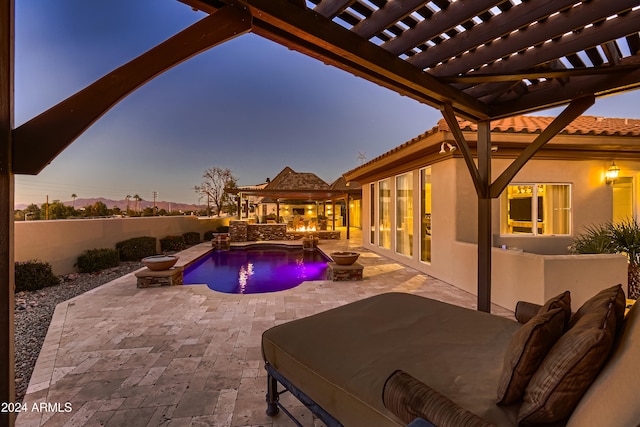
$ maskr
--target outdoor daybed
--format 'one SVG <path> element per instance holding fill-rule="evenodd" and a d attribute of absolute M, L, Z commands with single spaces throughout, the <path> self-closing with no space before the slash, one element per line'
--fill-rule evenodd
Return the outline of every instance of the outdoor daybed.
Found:
<path fill-rule="evenodd" d="M 328 425 L 385 427 L 410 425 L 465 426 L 565 425 L 574 426 L 640 426 L 640 307 L 637 303 L 624 319 L 625 297 L 619 285 L 602 291 L 571 315 L 570 294 L 566 292 L 547 302 L 543 307 L 520 303 L 515 314 L 524 324 L 505 318 L 452 305 L 411 294 L 391 293 L 372 297 L 271 328 L 263 333 L 262 348 L 268 374 L 267 413 L 274 416 L 281 409 L 288 413 L 278 400 L 279 394 L 290 392 Z M 277 390 L 281 383 L 285 391 Z"/>

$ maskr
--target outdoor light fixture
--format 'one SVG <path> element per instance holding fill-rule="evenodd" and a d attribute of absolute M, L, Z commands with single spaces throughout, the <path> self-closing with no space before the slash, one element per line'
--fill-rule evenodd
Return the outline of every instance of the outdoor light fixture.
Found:
<path fill-rule="evenodd" d="M 605 178 L 606 184 L 613 184 L 618 178 L 620 169 L 616 166 L 615 161 L 613 161 L 611 165 L 605 173 Z"/>
<path fill-rule="evenodd" d="M 441 148 L 439 152 L 441 154 L 447 153 L 446 152 L 445 145 L 449 150 L 451 152 L 452 152 L 456 150 L 457 148 L 456 146 L 451 144 L 451 143 L 444 142 L 441 144 Z"/>

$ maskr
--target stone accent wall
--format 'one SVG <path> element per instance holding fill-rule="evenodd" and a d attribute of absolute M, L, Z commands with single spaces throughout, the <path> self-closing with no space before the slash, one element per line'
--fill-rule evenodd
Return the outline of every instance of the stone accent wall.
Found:
<path fill-rule="evenodd" d="M 363 266 L 357 262 L 351 265 L 339 265 L 330 261 L 327 265 L 327 280 L 338 281 L 348 281 L 363 280 Z"/>
<path fill-rule="evenodd" d="M 286 224 L 250 224 L 248 227 L 248 234 L 247 241 L 258 241 L 281 240 L 286 240 Z"/>
<path fill-rule="evenodd" d="M 164 286 L 177 286 L 183 284 L 183 267 L 176 267 L 168 270 L 154 271 L 146 268 L 135 273 L 137 280 L 137 287 L 140 288 L 159 287 Z"/>
<path fill-rule="evenodd" d="M 286 240 L 300 240 L 304 237 L 315 237 L 324 240 L 338 240 L 342 237 L 340 231 L 330 231 L 302 232 L 291 232 L 286 230 L 287 225 L 282 223 L 274 224 L 253 224 L 246 221 L 236 220 L 231 220 L 229 224 L 229 235 L 232 242 L 261 241 Z"/>
<path fill-rule="evenodd" d="M 234 220 L 229 221 L 229 235 L 232 242 L 244 242 L 248 241 L 248 229 L 249 223 L 246 221 Z"/>

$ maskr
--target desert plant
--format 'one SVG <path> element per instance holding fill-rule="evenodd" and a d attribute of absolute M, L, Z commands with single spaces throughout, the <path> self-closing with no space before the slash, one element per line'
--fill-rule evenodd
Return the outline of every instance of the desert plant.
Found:
<path fill-rule="evenodd" d="M 629 261 L 628 268 L 628 298 L 637 299 L 640 295 L 640 225 L 634 219 L 630 219 L 616 223 L 609 222 L 597 226 L 587 227 L 584 233 L 576 238 L 569 247 L 569 252 L 582 254 L 593 253 L 621 253 L 626 255 Z"/>
<path fill-rule="evenodd" d="M 116 248 L 119 254 L 120 260 L 125 261 L 139 261 L 145 257 L 155 255 L 157 252 L 156 247 L 157 243 L 154 237 L 143 236 L 130 239 L 116 243 Z"/>
<path fill-rule="evenodd" d="M 219 233 L 229 233 L 229 226 L 227 226 L 221 225 L 216 228 L 216 232 Z"/>
<path fill-rule="evenodd" d="M 204 239 L 204 241 L 209 241 L 213 239 L 213 236 L 216 231 L 208 230 L 210 231 L 205 232 L 203 237 Z"/>
<path fill-rule="evenodd" d="M 58 285 L 60 282 L 59 278 L 53 274 L 52 269 L 50 264 L 46 262 L 41 262 L 37 260 L 32 260 L 28 261 L 15 263 L 15 292 L 28 291 L 33 291 L 52 286 Z"/>
<path fill-rule="evenodd" d="M 584 233 L 576 237 L 569 247 L 570 253 L 583 254 L 617 253 L 611 237 L 610 227 L 606 224 L 592 226 L 586 227 Z"/>
<path fill-rule="evenodd" d="M 90 273 L 113 267 L 117 267 L 119 264 L 119 255 L 117 250 L 109 248 L 104 248 L 102 249 L 96 249 L 88 250 L 78 257 L 77 266 L 81 273 Z"/>
<path fill-rule="evenodd" d="M 200 242 L 200 233 L 196 232 L 187 232 L 183 234 L 185 244 L 189 246 L 199 244 Z"/>
<path fill-rule="evenodd" d="M 629 261 L 628 274 L 628 297 L 632 299 L 637 299 L 640 295 L 640 225 L 634 219 L 629 219 L 618 223 L 611 223 L 608 225 L 610 229 L 611 238 L 616 249 L 616 252 L 623 253 L 627 256 Z"/>
<path fill-rule="evenodd" d="M 185 242 L 185 238 L 181 235 L 173 235 L 171 236 L 167 236 L 161 239 L 160 238 L 161 250 L 162 252 L 169 251 L 179 251 L 185 249 L 186 245 Z"/>

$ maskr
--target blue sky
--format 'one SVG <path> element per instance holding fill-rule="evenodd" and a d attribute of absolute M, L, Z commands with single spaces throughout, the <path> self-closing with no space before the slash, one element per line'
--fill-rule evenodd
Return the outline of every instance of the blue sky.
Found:
<path fill-rule="evenodd" d="M 442 116 L 437 110 L 249 33 L 216 47 L 173 68 L 132 93 L 101 118 L 37 176 L 16 176 L 16 203 L 43 203 L 47 199 L 71 200 L 71 196 L 122 199 L 129 193 L 150 201 L 155 190 L 163 201 L 198 203 L 193 187 L 200 183 L 203 170 L 215 166 L 231 169 L 241 185 L 257 184 L 275 176 L 285 165 L 302 172 L 314 172 L 328 183 L 359 164 L 359 152 L 373 158 L 433 127 Z M 174 0 L 114 0 L 103 2 L 80 0 L 16 0 L 16 30 L 15 123 L 16 127 L 205 16 Z M 613 117 L 640 118 L 639 91 L 600 100 L 586 114 Z"/>

